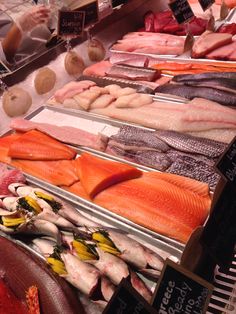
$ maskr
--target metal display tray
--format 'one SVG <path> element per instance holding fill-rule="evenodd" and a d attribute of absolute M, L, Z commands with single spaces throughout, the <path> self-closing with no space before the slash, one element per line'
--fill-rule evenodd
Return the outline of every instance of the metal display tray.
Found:
<path fill-rule="evenodd" d="M 61 188 L 45 182 L 30 175 L 24 173 L 30 182 L 41 186 L 47 189 L 51 192 L 60 196 L 62 196 L 66 199 L 91 212 L 96 213 L 98 212 L 108 218 L 114 224 L 118 224 L 118 226 L 122 226 L 123 230 L 128 232 L 132 230 L 138 232 L 151 241 L 151 239 L 161 241 L 176 248 L 181 251 L 184 249 L 184 245 L 178 241 L 162 235 L 139 225 L 123 217 L 111 212 L 107 209 L 97 205 Z M 82 119 L 86 122 L 94 123 L 100 123 L 102 128 L 105 126 L 118 128 L 124 125 L 133 125 L 137 127 L 137 125 L 122 122 L 101 117 L 102 116 L 76 110 L 69 110 L 64 108 L 60 108 L 48 106 L 42 106 L 31 113 L 27 116 L 25 118 L 29 120 L 34 120 L 45 110 L 47 110 L 46 114 L 43 118 L 43 123 L 48 123 L 44 120 L 50 111 L 57 119 L 56 113 L 61 113 L 65 114 L 69 117 L 73 117 L 77 120 Z M 79 155 L 83 152 L 87 151 L 99 157 L 110 160 L 122 162 L 136 167 L 143 171 L 158 171 L 155 169 L 137 164 L 109 154 L 98 151 L 97 150 L 85 147 L 76 147 L 77 154 Z M 13 130 L 9 130 L 1 136 L 5 136 L 11 134 Z M 151 130 L 147 128 L 138 126 L 139 128 Z M 87 130 L 87 131 L 91 130 L 91 126 Z M 80 124 L 78 120 L 76 125 Z"/>

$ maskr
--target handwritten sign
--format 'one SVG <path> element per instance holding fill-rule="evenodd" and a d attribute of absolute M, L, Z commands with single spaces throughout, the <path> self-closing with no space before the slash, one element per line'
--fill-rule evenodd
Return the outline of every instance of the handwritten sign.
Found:
<path fill-rule="evenodd" d="M 154 294 L 152 302 L 152 306 L 157 310 L 159 314 L 180 313 L 190 314 L 192 313 L 201 314 L 205 313 L 210 300 L 210 298 L 213 288 L 211 284 L 194 274 L 188 271 L 179 265 L 167 259 L 163 269 Z"/>
<path fill-rule="evenodd" d="M 116 313 L 123 314 L 135 314 L 133 313 L 142 314 L 157 314 L 158 312 L 150 306 L 150 305 L 131 285 L 128 280 L 129 279 L 124 278 L 119 285 L 116 290 L 104 311 L 103 310 L 103 314 L 112 314 Z"/>
<path fill-rule="evenodd" d="M 61 36 L 73 36 L 73 37 L 82 35 L 84 27 L 85 16 L 85 12 L 79 11 L 67 11 L 59 10 L 58 27 L 58 35 Z"/>
<path fill-rule="evenodd" d="M 128 2 L 128 0 L 112 0 L 112 7 L 114 8 L 123 4 L 124 4 Z"/>
<path fill-rule="evenodd" d="M 217 169 L 220 173 L 222 175 L 231 183 L 236 185 L 236 136 L 233 141 L 230 144 L 224 154 L 217 163 L 216 166 Z"/>
<path fill-rule="evenodd" d="M 194 16 L 194 14 L 187 0 L 175 0 L 168 4 L 175 18 L 179 24 L 185 23 L 191 20 Z"/>
<path fill-rule="evenodd" d="M 198 0 L 203 10 L 204 11 L 206 11 L 209 7 L 210 9 L 211 5 L 215 3 L 215 0 Z"/>

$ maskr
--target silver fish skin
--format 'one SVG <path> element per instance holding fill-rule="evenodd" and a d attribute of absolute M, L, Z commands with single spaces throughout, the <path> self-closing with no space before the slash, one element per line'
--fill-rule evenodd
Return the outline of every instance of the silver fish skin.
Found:
<path fill-rule="evenodd" d="M 236 94 L 213 88 L 208 87 L 194 86 L 190 86 L 179 84 L 164 84 L 166 85 L 159 86 L 155 91 L 155 92 L 169 94 L 183 97 L 187 99 L 192 99 L 202 97 L 204 96 L 204 98 L 218 103 L 222 105 L 234 107 L 236 106 Z"/>
<path fill-rule="evenodd" d="M 236 73 L 234 72 L 211 72 L 209 73 L 190 74 L 177 75 L 173 77 L 172 81 L 178 82 L 182 82 L 187 81 L 194 80 L 213 79 L 230 79 L 235 80 L 236 78 Z"/>
<path fill-rule="evenodd" d="M 16 194 L 23 197 L 28 195 L 35 199 L 36 200 L 40 200 L 40 198 L 36 196 L 35 192 L 41 192 L 53 198 L 53 200 L 57 202 L 61 207 L 57 212 L 58 214 L 67 220 L 71 223 L 76 226 L 81 226 L 85 225 L 91 227 L 95 227 L 99 226 L 99 224 L 92 221 L 84 216 L 71 205 L 68 203 L 59 198 L 52 194 L 40 188 L 35 188 L 30 186 L 24 185 L 25 186 L 19 185 L 18 187 L 16 183 L 9 185 L 10 190 L 15 192 L 14 193 Z M 52 210 L 53 210 L 51 206 L 50 206 Z"/>
<path fill-rule="evenodd" d="M 152 148 L 158 151 L 164 152 L 168 151 L 169 147 L 165 142 L 156 137 L 153 131 L 146 130 L 139 128 L 131 126 L 125 125 L 127 126 L 122 126 L 117 134 L 111 137 L 112 139 L 116 140 L 121 140 L 125 143 L 127 144 L 132 143 L 136 143 L 140 145 Z"/>
<path fill-rule="evenodd" d="M 154 151 L 139 151 L 133 156 L 133 160 L 138 163 L 154 168 L 160 171 L 165 171 L 171 165 L 171 161 L 167 155 L 165 154 L 167 153 L 162 153 Z M 127 156 L 129 157 L 129 153 Z"/>
<path fill-rule="evenodd" d="M 42 256 L 47 257 L 52 254 L 54 250 L 54 246 L 56 245 L 55 241 L 48 239 L 49 238 L 39 237 L 41 238 L 36 238 L 32 240 L 32 242 L 36 247 L 38 252 L 39 251 Z"/>
<path fill-rule="evenodd" d="M 220 142 L 203 138 L 191 136 L 191 135 L 181 133 L 174 131 L 168 131 L 156 130 L 155 133 L 157 137 L 164 141 L 170 146 L 175 149 L 183 152 L 199 154 L 212 158 L 218 157 L 223 153 L 227 146 L 225 143 Z"/>

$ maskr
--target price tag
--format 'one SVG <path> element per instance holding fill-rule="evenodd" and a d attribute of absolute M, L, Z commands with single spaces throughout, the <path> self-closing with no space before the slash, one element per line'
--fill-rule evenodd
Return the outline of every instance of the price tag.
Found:
<path fill-rule="evenodd" d="M 124 4 L 128 2 L 128 0 L 112 0 L 112 7 L 114 8 L 123 4 Z"/>
<path fill-rule="evenodd" d="M 87 1 L 82 1 L 78 2 L 81 4 L 76 8 L 76 12 L 77 10 L 85 12 L 85 21 L 84 25 L 87 26 L 91 24 L 93 24 L 97 22 L 98 20 L 98 1 L 93 1 L 89 0 Z"/>
<path fill-rule="evenodd" d="M 216 0 L 198 0 L 203 10 L 204 11 L 205 11 L 212 6 L 213 3 L 214 5 L 215 1 Z"/>
<path fill-rule="evenodd" d="M 59 10 L 58 27 L 58 35 L 60 36 L 64 36 L 68 37 L 71 36 L 73 37 L 82 35 L 84 27 L 85 16 L 85 12 L 79 11 L 67 11 Z"/>
<path fill-rule="evenodd" d="M 124 278 L 119 285 L 105 309 L 104 308 L 103 314 L 112 314 L 116 313 L 123 314 L 132 314 L 136 313 L 141 314 L 157 314 L 158 312 L 152 308 L 148 302 L 132 287 L 128 280 L 129 279 Z"/>
<path fill-rule="evenodd" d="M 224 178 L 233 184 L 236 185 L 236 136 L 234 139 L 229 145 L 227 149 L 216 165 L 217 169 Z"/>
<path fill-rule="evenodd" d="M 179 24 L 185 23 L 191 20 L 194 16 L 194 14 L 187 0 L 174 0 L 169 3 L 169 6 L 175 18 Z"/>
<path fill-rule="evenodd" d="M 213 286 L 209 283 L 193 273 L 188 271 L 179 265 L 167 259 L 163 269 L 154 294 L 152 302 L 152 306 L 157 310 L 159 314 L 180 313 L 190 314 L 194 313 L 198 314 L 202 314 L 206 313 L 206 310 L 209 303 L 213 288 Z"/>

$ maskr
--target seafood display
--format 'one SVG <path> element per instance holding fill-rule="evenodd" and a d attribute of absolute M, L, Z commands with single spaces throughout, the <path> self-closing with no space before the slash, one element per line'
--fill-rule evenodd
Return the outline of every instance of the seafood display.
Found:
<path fill-rule="evenodd" d="M 77 192 L 79 197 L 86 195 L 86 199 L 92 200 L 97 204 L 151 230 L 174 238 L 183 242 L 187 240 L 191 233 L 198 225 L 203 223 L 207 215 L 207 212 L 210 207 L 210 197 L 199 201 L 199 207 L 198 212 L 201 212 L 201 219 L 195 221 L 195 224 L 188 225 L 188 221 L 182 221 L 181 218 L 170 221 L 171 215 L 167 219 L 164 213 L 166 211 L 164 199 L 169 198 L 169 202 L 174 202 L 178 201 L 180 206 L 178 214 L 187 206 L 189 213 L 192 206 L 195 212 L 193 199 L 196 195 L 190 195 L 189 204 L 182 204 L 181 194 L 187 192 L 185 189 L 176 192 L 177 200 L 171 189 L 169 195 L 167 189 L 157 191 L 158 187 L 162 185 L 158 178 L 154 181 L 154 173 L 152 179 L 148 178 L 149 183 L 153 181 L 149 189 L 144 188 L 146 182 L 147 174 L 146 174 L 132 166 L 100 158 L 87 153 L 83 153 L 74 160 L 45 161 L 31 160 L 12 159 L 10 164 L 14 166 L 17 165 L 21 170 L 57 185 L 62 186 L 67 186 L 66 191 Z M 7 204 L 12 211 L 10 214 L 3 211 L 5 225 L 3 224 L 2 229 L 12 234 L 16 230 L 11 228 L 11 220 L 14 219 L 19 223 L 19 229 L 31 232 L 30 224 L 33 215 L 35 230 L 43 230 L 54 237 L 58 242 L 59 238 L 58 228 L 62 227 L 67 230 L 73 230 L 73 225 L 56 216 L 57 212 L 53 213 L 43 201 L 43 212 L 30 197 L 29 202 L 36 208 L 31 210 L 30 215 L 20 214 L 17 210 L 19 203 L 27 210 L 29 207 L 28 200 L 24 198 L 11 198 L 3 199 L 3 204 Z M 61 173 L 60 181 L 55 179 L 58 171 L 58 162 L 71 162 L 71 178 L 67 167 L 59 169 Z M 179 223 L 186 229 L 183 233 L 176 232 L 171 224 Z M 128 203 L 136 210 L 134 216 L 130 209 L 124 206 L 123 201 Z M 151 198 L 159 194 L 160 207 L 159 212 L 156 210 L 158 201 Z M 46 173 L 45 166 L 49 162 L 55 164 L 51 164 L 50 172 Z M 74 188 L 74 184 L 80 180 L 81 185 L 79 189 Z M 150 199 L 150 203 L 145 207 L 145 198 Z M 167 144 L 164 143 L 159 146 L 168 148 Z M 45 226 L 44 216 L 49 221 Z M 172 216 L 176 216 L 176 212 L 173 212 Z M 117 199 L 118 194 L 123 196 Z M 145 216 L 151 219 L 144 219 Z M 153 221 L 160 221 L 154 224 Z M 82 190 L 82 195 L 78 193 Z M 63 213 L 63 218 L 67 218 Z M 156 142 L 161 143 L 160 139 Z M 215 148 L 217 152 L 217 144 Z M 133 188 L 134 193 L 131 192 Z"/>
<path fill-rule="evenodd" d="M 223 152 L 226 147 L 224 143 L 196 137 L 190 135 L 172 131 L 163 131 L 159 130 L 155 131 L 142 130 L 131 126 L 123 126 L 116 135 L 110 137 L 107 150 L 111 150 L 115 154 L 144 165 L 147 165 L 161 171 L 182 175 L 208 183 L 210 187 L 214 189 L 219 179 L 218 175 L 214 169 L 215 158 L 218 158 Z"/>
<path fill-rule="evenodd" d="M 194 17 L 188 24 L 188 26 L 184 24 L 179 25 L 173 16 L 172 10 L 164 10 L 166 11 L 158 12 L 154 13 L 150 11 L 145 14 L 144 19 L 144 27 L 146 32 L 165 33 L 182 36 L 187 35 L 188 31 L 193 35 L 201 35 L 206 29 L 208 22 L 208 20 L 200 18 Z"/>
<path fill-rule="evenodd" d="M 164 55 L 181 55 L 184 51 L 184 47 L 185 39 L 179 36 L 161 33 L 145 32 L 139 31 L 141 32 L 132 32 L 127 34 L 120 40 L 112 46 L 112 50 L 119 51 L 139 53 L 153 54 Z"/>
<path fill-rule="evenodd" d="M 79 222 L 81 214 L 70 205 L 59 198 L 39 188 L 20 183 L 13 183 L 8 186 L 10 196 L 6 196 L 2 198 L 2 208 L 0 213 L 1 219 L 1 226 L 14 228 L 14 233 L 25 233 L 21 228 L 21 222 L 16 218 L 16 214 L 29 219 L 31 223 L 31 233 L 37 236 L 38 232 L 32 227 L 38 216 L 44 214 L 38 219 L 49 225 L 49 219 L 45 214 L 51 213 L 51 224 L 58 228 L 59 237 L 56 238 L 41 229 L 40 233 L 43 237 L 32 238 L 31 242 L 33 246 L 43 256 L 54 272 L 69 282 L 81 292 L 94 301 L 101 301 L 105 306 L 115 291 L 115 286 L 119 284 L 122 279 L 128 277 L 132 285 L 147 301 L 151 300 L 152 293 L 144 282 L 135 271 L 138 271 L 149 278 L 157 279 L 159 276 L 167 253 L 157 248 L 158 253 L 151 250 L 119 230 L 104 227 L 90 220 Z M 75 224 L 72 229 L 58 222 L 64 218 L 67 212 L 67 224 L 71 225 L 71 211 L 73 211 L 72 215 L 72 219 Z M 0 242 L 9 241 L 0 237 Z M 53 306 L 50 303 L 43 306 Z M 61 301 L 64 307 L 63 297 Z M 11 216 L 14 212 L 15 217 Z M 3 229 L 4 233 L 8 231 Z M 16 245 L 10 242 L 12 246 Z M 29 244 L 29 236 L 27 241 Z"/>
<path fill-rule="evenodd" d="M 235 87 L 236 85 L 235 72 L 213 72 L 211 73 L 193 74 L 179 75 L 175 76 L 171 81 L 164 85 L 157 87 L 156 92 L 161 93 L 176 95 L 184 97 L 188 99 L 192 99 L 196 97 L 201 97 L 202 94 L 206 99 L 217 102 L 223 105 L 232 107 L 236 106 L 236 96 Z"/>

